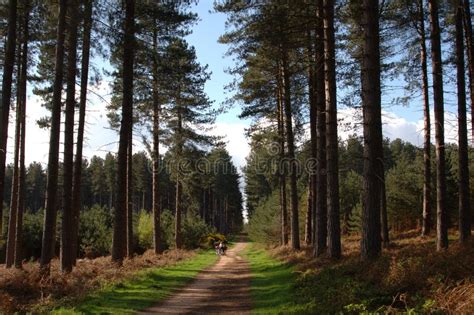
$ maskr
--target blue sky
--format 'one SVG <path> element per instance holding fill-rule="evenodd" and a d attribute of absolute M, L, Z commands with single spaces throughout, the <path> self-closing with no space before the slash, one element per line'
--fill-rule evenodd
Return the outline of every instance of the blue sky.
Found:
<path fill-rule="evenodd" d="M 218 43 L 218 38 L 224 33 L 226 17 L 225 14 L 210 12 L 213 11 L 213 0 L 201 0 L 195 5 L 193 9 L 199 16 L 199 21 L 197 25 L 193 27 L 193 33 L 186 38 L 190 44 L 194 46 L 199 60 L 202 64 L 207 64 L 212 74 L 211 80 L 206 83 L 206 91 L 211 100 L 215 101 L 217 105 L 226 99 L 226 95 L 224 87 L 233 80 L 232 76 L 224 72 L 226 69 L 233 66 L 232 57 L 226 57 L 225 54 L 227 49 L 226 45 Z M 226 113 L 218 117 L 217 122 L 228 123 L 235 123 L 239 122 L 238 115 L 240 111 L 239 107 L 234 107 Z"/>

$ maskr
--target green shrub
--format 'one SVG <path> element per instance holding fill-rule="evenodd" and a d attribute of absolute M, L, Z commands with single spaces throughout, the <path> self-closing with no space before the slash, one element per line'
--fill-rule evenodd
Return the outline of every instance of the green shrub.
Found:
<path fill-rule="evenodd" d="M 79 232 L 79 241 L 80 255 L 91 258 L 95 257 L 108 255 L 110 252 L 112 241 L 112 227 L 113 217 L 110 211 L 104 207 L 96 205 L 81 212 Z"/>
<path fill-rule="evenodd" d="M 205 241 L 208 234 L 214 232 L 212 228 L 207 225 L 198 215 L 188 214 L 184 219 L 182 232 L 183 238 L 183 244 L 185 248 L 192 249 L 200 247 Z"/>
<path fill-rule="evenodd" d="M 189 214 L 183 220 L 182 230 L 183 244 L 185 248 L 192 249 L 200 247 L 204 241 L 204 244 L 206 241 L 206 236 L 213 231 L 202 219 L 197 216 Z M 153 214 L 143 210 L 137 214 L 137 222 L 136 231 L 138 238 L 138 248 L 144 250 L 152 248 L 153 244 Z M 162 249 L 166 249 L 174 247 L 175 229 L 175 222 L 173 214 L 168 210 L 164 210 L 161 214 L 161 233 Z"/>
<path fill-rule="evenodd" d="M 160 221 L 161 231 L 161 237 L 163 249 L 167 249 L 173 247 L 174 245 L 174 234 L 175 236 L 174 227 L 175 223 L 174 221 L 174 217 L 171 211 L 169 210 L 163 210 L 160 217 L 161 223 Z"/>
<path fill-rule="evenodd" d="M 40 209 L 37 213 L 33 213 L 29 211 L 25 212 L 24 216 L 23 229 L 23 239 L 24 257 L 27 259 L 36 258 L 40 258 L 41 253 L 43 226 L 44 210 Z"/>
<path fill-rule="evenodd" d="M 152 214 L 142 209 L 138 214 L 137 226 L 136 231 L 138 239 L 138 247 L 144 250 L 149 249 L 153 247 L 153 218 Z"/>

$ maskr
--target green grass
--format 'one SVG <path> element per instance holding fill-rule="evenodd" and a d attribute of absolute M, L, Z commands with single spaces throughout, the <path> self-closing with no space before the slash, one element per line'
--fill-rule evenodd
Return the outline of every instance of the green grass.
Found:
<path fill-rule="evenodd" d="M 178 288 L 182 287 L 188 283 L 196 276 L 198 272 L 214 263 L 217 259 L 214 251 L 202 251 L 196 256 L 189 260 L 167 267 L 146 270 L 137 273 L 134 277 L 130 279 L 105 288 L 90 294 L 79 305 L 69 308 L 61 308 L 54 311 L 57 314 L 132 314 L 137 311 L 145 309 L 162 300 L 167 297 Z"/>
<path fill-rule="evenodd" d="M 295 294 L 295 285 L 297 276 L 292 266 L 281 262 L 269 256 L 266 251 L 251 243 L 245 251 L 244 256 L 249 261 L 251 269 L 251 295 L 253 303 L 252 314 L 307 314 L 306 304 L 298 304 L 294 302 L 298 300 Z"/>

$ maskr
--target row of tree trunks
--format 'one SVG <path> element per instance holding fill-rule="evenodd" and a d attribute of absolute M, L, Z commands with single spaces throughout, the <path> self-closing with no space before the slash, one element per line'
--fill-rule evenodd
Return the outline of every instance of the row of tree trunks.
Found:
<path fill-rule="evenodd" d="M 18 29 L 17 58 L 17 77 L 16 114 L 15 127 L 13 172 L 11 197 L 6 252 L 5 267 L 9 268 L 14 265 L 21 268 L 21 247 L 24 198 L 24 150 L 25 134 L 26 96 L 27 76 L 28 54 L 28 41 L 29 3 L 26 1 L 22 1 L 22 10 L 18 10 L 20 14 L 17 13 L 20 26 Z"/>
<path fill-rule="evenodd" d="M 425 18 L 423 0 L 418 0 L 418 23 L 417 21 L 420 44 L 421 71 L 422 77 L 423 110 L 424 114 L 424 135 L 423 158 L 424 171 L 423 172 L 424 176 L 423 185 L 423 208 L 422 231 L 422 236 L 426 236 L 430 234 L 431 228 L 431 158 L 431 131 L 429 93 L 428 71 L 427 64 L 427 53 L 425 27 Z"/>
<path fill-rule="evenodd" d="M 74 168 L 72 205 L 73 209 L 72 244 L 73 248 L 71 253 L 73 256 L 72 261 L 75 266 L 78 250 L 78 234 L 81 203 L 81 190 L 83 155 L 84 132 L 85 124 L 85 118 L 87 102 L 87 95 L 89 68 L 91 37 L 93 4 L 93 0 L 84 0 L 84 16 L 83 29 L 82 52 L 81 77 L 80 82 L 80 92 L 79 115 L 75 161 Z"/>
<path fill-rule="evenodd" d="M 66 35 L 67 41 L 67 82 L 65 114 L 64 133 L 64 147 L 63 170 L 63 206 L 61 236 L 60 257 L 61 269 L 64 273 L 72 271 L 73 263 L 72 259 L 73 241 L 74 212 L 72 203 L 73 187 L 74 157 L 74 127 L 76 83 L 77 59 L 78 18 L 77 13 L 79 6 L 77 0 L 69 0 L 68 13 L 68 26 Z"/>

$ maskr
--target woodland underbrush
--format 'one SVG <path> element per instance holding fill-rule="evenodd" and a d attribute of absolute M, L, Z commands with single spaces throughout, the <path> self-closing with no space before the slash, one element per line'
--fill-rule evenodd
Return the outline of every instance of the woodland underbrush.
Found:
<path fill-rule="evenodd" d="M 195 255 L 197 251 L 175 250 L 166 251 L 161 255 L 156 255 L 150 250 L 143 254 L 124 261 L 121 267 L 113 264 L 110 257 L 102 257 L 94 259 L 81 259 L 77 261 L 77 265 L 71 273 L 67 274 L 60 273 L 59 262 L 56 258 L 52 261 L 50 276 L 41 276 L 38 263 L 28 263 L 23 265 L 23 269 L 5 269 L 1 264 L 0 281 L 0 314 L 6 314 L 18 312 L 22 313 L 26 312 L 43 313 L 59 305 L 74 303 L 74 301 L 79 301 L 91 292 L 131 278 L 138 272 L 150 268 L 157 268 L 175 264 L 183 260 L 189 259 Z"/>
<path fill-rule="evenodd" d="M 306 309 L 316 313 L 351 313 L 372 312 L 389 313 L 410 312 L 423 313 L 428 312 L 473 314 L 474 310 L 474 240 L 463 246 L 458 245 L 456 233 L 450 234 L 450 246 L 448 250 L 441 252 L 436 251 L 435 241 L 433 237 L 425 238 L 419 236 L 419 231 L 411 231 L 394 236 L 390 245 L 384 249 L 381 257 L 371 262 L 361 261 L 359 255 L 359 236 L 345 237 L 343 241 L 343 257 L 337 261 L 332 261 L 326 257 L 312 258 L 312 250 L 309 245 L 296 252 L 286 247 L 280 247 L 270 250 L 273 256 L 294 266 L 297 273 L 296 289 L 297 304 L 307 304 Z"/>

